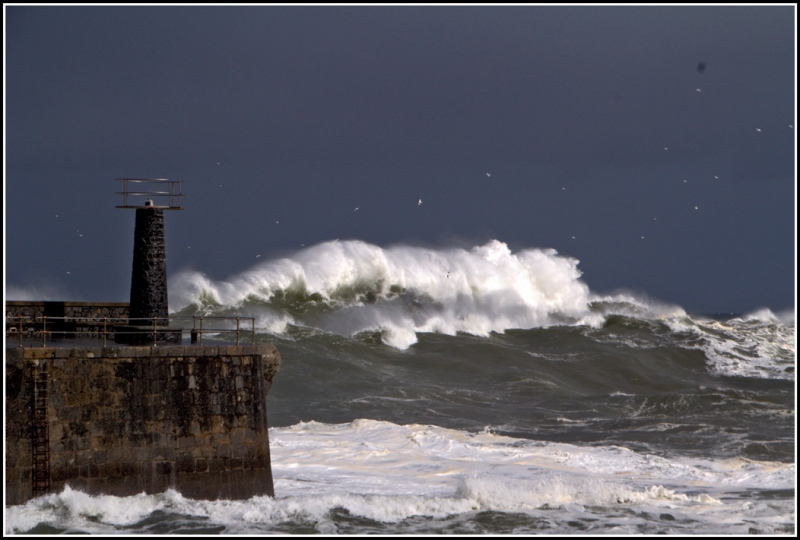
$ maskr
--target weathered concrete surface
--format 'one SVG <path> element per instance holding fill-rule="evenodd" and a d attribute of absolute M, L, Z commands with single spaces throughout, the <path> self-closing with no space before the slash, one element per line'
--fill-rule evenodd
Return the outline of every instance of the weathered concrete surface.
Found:
<path fill-rule="evenodd" d="M 160 492 L 171 487 L 191 498 L 247 498 L 257 495 L 274 495 L 269 449 L 266 398 L 280 365 L 280 356 L 273 344 L 242 346 L 179 346 L 87 348 L 6 348 L 6 504 L 21 504 L 32 497 L 32 455 L 34 374 L 45 371 L 47 382 L 47 404 L 46 423 L 48 433 L 50 492 L 58 492 L 66 485 L 94 494 L 128 495 Z"/>

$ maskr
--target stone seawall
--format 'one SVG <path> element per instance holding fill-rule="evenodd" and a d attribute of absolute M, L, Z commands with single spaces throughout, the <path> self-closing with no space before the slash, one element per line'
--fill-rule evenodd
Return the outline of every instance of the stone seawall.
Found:
<path fill-rule="evenodd" d="M 95 319 L 101 319 L 105 316 L 109 318 L 122 318 L 127 319 L 129 315 L 129 302 L 78 302 L 56 301 L 5 301 L 6 317 L 28 317 L 32 319 L 40 318 L 45 315 L 76 318 Z"/>
<path fill-rule="evenodd" d="M 141 492 L 154 493 L 173 488 L 190 498 L 215 499 L 219 498 L 240 499 L 260 495 L 274 495 L 269 452 L 266 398 L 280 365 L 280 356 L 273 344 L 243 346 L 175 346 L 90 348 L 40 347 L 6 348 L 6 504 L 20 504 L 44 492 L 58 492 L 66 485 L 93 494 L 133 495 Z"/>
<path fill-rule="evenodd" d="M 19 318 L 26 319 L 21 328 L 24 335 L 32 336 L 43 329 L 43 317 L 48 317 L 47 329 L 52 332 L 64 332 L 53 337 L 88 338 L 102 339 L 104 317 L 114 321 L 108 324 L 106 330 L 110 332 L 109 338 L 113 340 L 113 325 L 128 324 L 129 312 L 129 302 L 78 302 L 56 301 L 5 301 L 7 339 L 11 339 L 10 331 L 16 334 L 20 331 Z"/>

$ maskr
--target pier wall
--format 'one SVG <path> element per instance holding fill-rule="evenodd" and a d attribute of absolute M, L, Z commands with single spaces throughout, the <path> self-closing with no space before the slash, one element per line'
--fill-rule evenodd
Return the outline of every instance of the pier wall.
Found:
<path fill-rule="evenodd" d="M 47 323 L 47 330 L 55 332 L 66 332 L 62 337 L 81 338 L 102 338 L 104 317 L 115 321 L 108 325 L 107 329 L 110 333 L 110 338 L 113 339 L 113 325 L 127 324 L 130 310 L 128 302 L 79 302 L 57 301 L 6 301 L 5 306 L 7 339 L 13 339 L 7 332 L 19 332 L 19 318 L 28 319 L 22 326 L 23 333 L 31 335 L 42 330 L 44 317 L 54 318 Z"/>
<path fill-rule="evenodd" d="M 6 301 L 5 303 L 6 317 L 27 317 L 34 319 L 45 315 L 49 316 L 92 319 L 97 318 L 101 319 L 105 316 L 109 318 L 129 318 L 129 302 L 82 302 L 60 301 Z"/>
<path fill-rule="evenodd" d="M 215 499 L 220 498 L 241 499 L 259 495 L 274 495 L 269 449 L 266 398 L 280 365 L 280 356 L 273 344 L 241 346 L 181 346 L 85 348 L 50 347 L 6 348 L 6 504 L 20 504 L 43 492 L 59 492 L 65 484 L 89 493 L 127 496 L 143 492 L 156 493 L 172 487 L 188 498 Z"/>

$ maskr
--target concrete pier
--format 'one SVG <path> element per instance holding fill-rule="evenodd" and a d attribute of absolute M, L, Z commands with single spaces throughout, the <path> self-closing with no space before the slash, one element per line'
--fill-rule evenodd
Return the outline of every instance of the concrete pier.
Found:
<path fill-rule="evenodd" d="M 156 493 L 172 487 L 188 498 L 218 499 L 243 499 L 258 495 L 274 496 L 269 449 L 266 398 L 280 365 L 280 356 L 273 344 L 242 346 L 182 346 L 83 348 L 51 347 L 6 348 L 6 505 L 20 504 L 44 492 L 59 492 L 65 484 L 88 493 L 127 496 L 143 492 Z"/>

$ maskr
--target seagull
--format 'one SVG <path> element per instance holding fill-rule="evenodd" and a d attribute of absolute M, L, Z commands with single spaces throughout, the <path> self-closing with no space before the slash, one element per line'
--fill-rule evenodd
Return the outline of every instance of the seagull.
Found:
<path fill-rule="evenodd" d="M 190 249 L 191 247 L 192 246 L 187 246 L 187 249 Z"/>
<path fill-rule="evenodd" d="M 716 179 L 720 178 L 719 177 L 715 175 L 714 178 Z"/>
<path fill-rule="evenodd" d="M 491 175 L 491 174 L 487 172 L 486 175 L 488 177 L 492 176 Z"/>
<path fill-rule="evenodd" d="M 698 206 L 695 206 L 696 211 L 698 208 Z"/>
<path fill-rule="evenodd" d="M 358 211 L 359 209 L 357 206 L 354 210 L 354 211 Z"/>
<path fill-rule="evenodd" d="M 667 147 L 666 146 L 664 149 L 665 151 L 669 149 Z"/>
<path fill-rule="evenodd" d="M 756 128 L 756 130 L 757 132 L 761 132 L 761 128 Z"/>
<path fill-rule="evenodd" d="M 573 239 L 576 239 L 576 237 L 574 236 L 570 237 Z"/>
<path fill-rule="evenodd" d="M 696 89 L 697 92 L 701 92 L 701 89 L 699 88 Z"/>
<path fill-rule="evenodd" d="M 564 187 L 562 187 L 562 190 L 566 190 L 566 188 Z"/>
<path fill-rule="evenodd" d="M 420 199 L 419 198 L 418 205 L 421 205 L 422 204 L 422 200 Z"/>
<path fill-rule="evenodd" d="M 276 221 L 276 224 L 280 223 L 278 222 L 280 221 Z"/>
<path fill-rule="evenodd" d="M 258 254 L 257 253 L 256 258 L 258 258 L 262 255 Z"/>
<path fill-rule="evenodd" d="M 56 215 L 54 216 L 57 218 L 60 216 Z"/>
<path fill-rule="evenodd" d="M 68 271 L 65 273 L 69 275 L 71 273 Z"/>
<path fill-rule="evenodd" d="M 686 183 L 687 181 L 688 180 L 684 179 L 683 182 Z"/>

